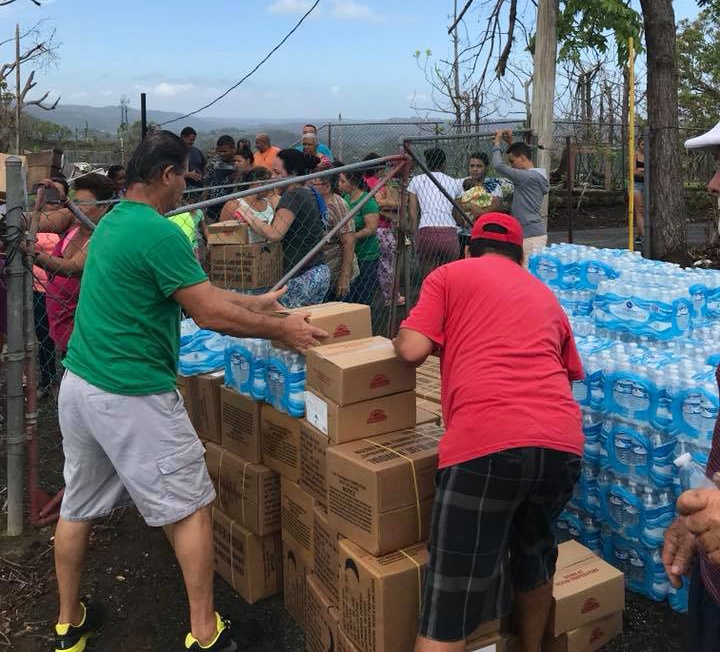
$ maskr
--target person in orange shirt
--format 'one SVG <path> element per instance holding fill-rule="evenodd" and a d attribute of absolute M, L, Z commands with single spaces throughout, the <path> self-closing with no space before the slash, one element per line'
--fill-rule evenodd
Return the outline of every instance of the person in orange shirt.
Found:
<path fill-rule="evenodd" d="M 254 156 L 254 165 L 264 167 L 270 170 L 280 148 L 271 144 L 270 137 L 265 133 L 260 133 L 256 135 L 255 144 L 257 151 Z"/>

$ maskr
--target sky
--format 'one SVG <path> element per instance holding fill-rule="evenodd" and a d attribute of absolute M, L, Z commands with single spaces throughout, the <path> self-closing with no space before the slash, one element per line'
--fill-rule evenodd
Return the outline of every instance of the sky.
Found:
<path fill-rule="evenodd" d="M 42 0 L 40 9 L 29 0 L 17 0 L 14 4 L 0 9 L 0 42 L 11 36 L 13 24 L 20 23 L 22 29 L 43 18 L 43 29 L 55 29 L 60 46 L 57 64 L 37 73 L 38 89 L 49 90 L 65 104 L 118 105 L 121 95 L 128 95 L 132 107 L 139 108 L 139 94 L 146 91 L 150 109 L 189 112 L 215 98 L 253 68 L 284 37 L 313 3 L 309 0 L 204 0 Z M 265 65 L 229 96 L 201 114 L 207 117 L 288 118 L 377 119 L 420 115 L 412 108 L 429 104 L 430 89 L 412 54 L 417 50 L 431 50 L 434 59 L 449 55 L 450 45 L 447 33 L 453 0 L 321 0 L 316 10 Z M 677 18 L 694 17 L 698 12 L 695 0 L 674 0 Z M 1 63 L 14 57 L 12 42 L 0 47 Z M 468 19 L 478 22 L 483 0 L 478 0 Z"/>

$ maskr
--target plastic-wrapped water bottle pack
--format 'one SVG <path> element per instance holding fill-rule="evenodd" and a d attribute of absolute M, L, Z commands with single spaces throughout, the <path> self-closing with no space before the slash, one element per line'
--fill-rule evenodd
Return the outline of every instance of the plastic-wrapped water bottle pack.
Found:
<path fill-rule="evenodd" d="M 227 337 L 212 331 L 200 329 L 191 318 L 181 321 L 179 363 L 178 370 L 181 375 L 188 376 L 212 372 L 221 369 L 224 364 L 225 348 Z"/>
<path fill-rule="evenodd" d="M 674 518 L 676 496 L 691 482 L 697 484 L 704 476 L 720 404 L 715 374 L 720 354 L 720 270 L 685 270 L 676 265 L 647 260 L 627 251 L 558 244 L 535 253 L 530 260 L 530 271 L 554 291 L 570 320 L 585 370 L 585 380 L 573 383 L 573 393 L 582 410 L 585 439 L 583 470 L 572 499 L 556 525 L 559 539 L 576 538 L 625 572 L 627 587 L 656 600 L 668 599 L 674 610 L 685 611 L 687 603 L 687 587 L 672 589 L 660 561 L 664 531 Z"/>

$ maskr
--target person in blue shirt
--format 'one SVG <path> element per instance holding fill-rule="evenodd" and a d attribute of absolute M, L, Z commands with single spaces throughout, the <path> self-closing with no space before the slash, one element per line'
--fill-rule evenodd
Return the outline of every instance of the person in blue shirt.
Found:
<path fill-rule="evenodd" d="M 331 162 L 334 158 L 331 150 L 327 145 L 320 143 L 318 138 L 317 143 L 317 153 L 313 154 L 319 157 L 327 157 Z M 317 136 L 317 127 L 312 124 L 307 124 L 303 126 L 303 136 L 310 134 Z M 303 143 L 301 138 L 299 143 L 295 147 L 296 150 L 303 151 Z"/>

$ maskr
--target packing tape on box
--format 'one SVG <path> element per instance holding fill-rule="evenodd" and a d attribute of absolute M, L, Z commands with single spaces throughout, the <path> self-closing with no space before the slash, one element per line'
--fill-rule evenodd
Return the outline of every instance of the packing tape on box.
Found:
<path fill-rule="evenodd" d="M 246 472 L 250 463 L 249 461 L 245 461 L 243 468 L 240 496 L 241 512 L 242 525 L 246 526 L 245 511 L 245 505 L 244 496 L 245 492 Z M 225 452 L 223 447 L 220 452 L 218 467 L 218 498 L 221 511 L 224 511 L 222 496 L 223 494 L 222 488 L 220 480 L 222 476 L 222 465 Z"/>
<path fill-rule="evenodd" d="M 407 554 L 404 550 L 400 549 L 399 552 L 403 554 L 406 557 L 416 566 L 418 579 L 418 602 L 419 614 L 423 613 L 422 612 L 422 570 L 420 565 L 411 555 Z"/>
<path fill-rule="evenodd" d="M 419 491 L 415 466 L 414 460 L 388 446 L 376 442 L 370 439 L 364 439 L 364 441 L 390 452 L 409 462 L 411 467 L 416 502 L 418 525 L 418 541 L 422 539 L 422 519 L 421 504 L 419 496 Z"/>

